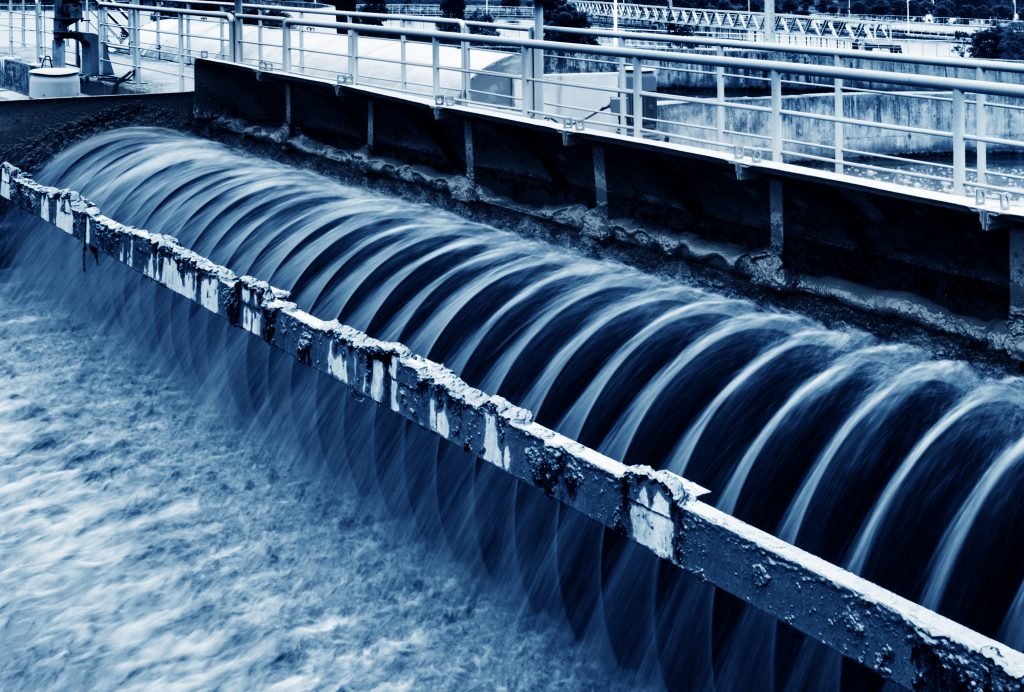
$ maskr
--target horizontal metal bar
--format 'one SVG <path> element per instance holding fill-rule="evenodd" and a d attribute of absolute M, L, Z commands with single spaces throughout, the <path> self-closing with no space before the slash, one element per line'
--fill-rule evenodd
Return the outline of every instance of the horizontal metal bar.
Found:
<path fill-rule="evenodd" d="M 297 26 L 334 29 L 342 28 L 372 35 L 385 35 L 427 38 L 448 38 L 454 33 L 471 44 L 541 48 L 585 53 L 610 57 L 637 57 L 648 60 L 678 62 L 716 67 L 720 66 L 763 71 L 777 70 L 784 73 L 857 81 L 889 83 L 894 85 L 953 90 L 1024 98 L 1024 86 L 1000 84 L 980 80 L 894 73 L 878 70 L 860 69 L 712 55 L 670 53 L 661 51 L 592 46 L 528 39 L 520 39 L 470 34 L 464 30 L 467 24 L 464 20 L 444 20 L 464 29 L 459 32 L 384 27 L 338 22 L 327 23 L 294 18 L 270 17 L 264 15 L 242 14 L 236 19 L 253 19 L 270 23 L 279 22 L 282 27 Z M 202 11 L 155 7 L 112 2 L 100 2 L 98 6 L 166 13 L 201 14 Z M 338 17 L 395 18 L 391 14 L 322 11 L 315 14 L 330 14 Z M 964 61 L 964 67 L 981 66 L 990 69 L 999 64 L 991 61 Z M 569 33 L 585 33 L 593 30 L 563 28 Z M 603 32 L 616 36 L 630 36 L 629 32 Z M 224 16 L 225 13 L 213 13 L 213 16 Z M 1024 73 L 1024 65 L 1020 65 L 1020 71 Z M 754 78 L 743 75 L 744 80 Z"/>
<path fill-rule="evenodd" d="M 386 27 L 348 23 L 325 23 L 293 18 L 270 18 L 239 14 L 239 18 L 263 19 L 269 21 L 278 21 L 282 27 L 307 26 L 319 28 L 352 30 L 358 34 L 414 37 L 428 39 L 458 39 L 467 43 L 547 50 L 560 50 L 612 57 L 637 58 L 642 60 L 687 63 L 755 70 L 763 72 L 778 71 L 787 74 L 796 74 L 854 81 L 884 83 L 925 89 L 954 90 L 992 95 L 1024 98 L 1024 85 L 1013 85 L 969 79 L 893 73 L 884 71 L 753 59 L 727 57 L 715 55 L 687 54 L 557 42 L 543 40 L 514 38 L 455 32 Z"/>
<path fill-rule="evenodd" d="M 186 8 L 171 8 L 152 5 L 147 5 L 107 2 L 100 2 L 99 6 L 120 9 L 136 10 L 142 12 L 156 12 L 168 14 L 179 14 L 191 16 L 212 17 L 225 19 L 229 19 L 233 17 L 232 13 L 223 11 L 194 10 Z"/>
<path fill-rule="evenodd" d="M 706 490 L 670 472 L 622 464 L 534 422 L 530 412 L 467 385 L 451 371 L 411 352 L 401 344 L 382 342 L 336 321 L 324 321 L 287 302 L 285 293 L 251 277 L 241 277 L 178 244 L 173 238 L 125 226 L 102 215 L 98 208 L 74 192 L 40 185 L 10 163 L 0 165 L 0 197 L 128 266 L 368 398 L 501 469 L 668 560 L 744 600 L 903 686 L 940 685 L 1017 691 L 1024 683 L 1024 655 L 746 524 L 698 500 Z"/>
<path fill-rule="evenodd" d="M 558 27 L 557 31 L 570 35 L 645 40 L 657 43 L 667 43 L 688 46 L 699 46 L 733 48 L 738 50 L 811 55 L 818 55 L 829 58 L 837 57 L 863 61 L 874 61 L 916 65 L 924 64 L 934 66 L 961 68 L 968 70 L 983 69 L 997 72 L 1024 73 L 1024 62 L 1010 62 L 969 58 L 929 56 L 912 56 L 904 54 L 866 52 L 852 49 L 830 48 L 705 37 L 676 35 L 592 28 Z"/>

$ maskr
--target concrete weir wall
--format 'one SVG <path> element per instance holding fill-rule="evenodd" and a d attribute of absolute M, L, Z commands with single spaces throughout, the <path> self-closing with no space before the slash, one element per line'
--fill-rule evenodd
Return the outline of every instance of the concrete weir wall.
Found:
<path fill-rule="evenodd" d="M 467 385 L 448 369 L 414 354 L 401 344 L 381 342 L 336 321 L 326 322 L 287 302 L 285 293 L 251 277 L 241 277 L 181 246 L 171 237 L 120 225 L 75 192 L 41 185 L 7 162 L 0 167 L 0 198 L 77 239 L 69 251 L 88 246 L 109 256 L 367 398 L 426 429 L 647 548 L 659 556 L 737 596 L 906 688 L 1017 690 L 1024 684 L 1024 655 L 745 524 L 697 499 L 707 491 L 673 473 L 619 463 L 534 422 L 531 413 Z"/>

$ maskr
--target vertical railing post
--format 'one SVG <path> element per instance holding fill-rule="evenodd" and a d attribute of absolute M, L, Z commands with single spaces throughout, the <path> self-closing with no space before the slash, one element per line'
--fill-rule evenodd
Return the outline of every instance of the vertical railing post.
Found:
<path fill-rule="evenodd" d="M 617 75 L 616 98 L 618 105 L 618 129 L 615 131 L 620 134 L 625 132 L 628 125 L 627 90 L 626 59 L 620 56 L 617 60 Z"/>
<path fill-rule="evenodd" d="M 533 97 L 533 108 L 536 113 L 543 113 L 545 109 L 544 86 L 544 48 L 531 48 L 531 52 L 533 63 L 532 73 L 533 77 L 532 87 L 534 92 Z M 534 21 L 534 38 L 540 41 L 544 41 L 544 7 L 542 2 L 535 2 L 533 15 Z"/>
<path fill-rule="evenodd" d="M 642 63 L 638 57 L 632 57 L 632 135 L 640 139 L 643 135 L 643 99 L 642 90 L 643 86 L 642 71 Z"/>
<path fill-rule="evenodd" d="M 157 61 L 162 60 L 161 27 L 161 15 L 158 11 L 155 23 L 155 34 L 156 56 Z"/>
<path fill-rule="evenodd" d="M 843 79 L 835 78 L 834 83 L 834 123 L 834 151 L 835 173 L 844 173 L 845 123 L 841 121 L 845 117 L 844 94 L 844 83 Z M 841 58 L 837 55 L 834 60 L 836 67 L 841 67 Z"/>
<path fill-rule="evenodd" d="M 716 129 L 719 137 L 719 141 L 723 141 L 726 122 L 726 110 L 725 101 L 726 97 L 725 68 L 722 66 L 716 66 L 715 70 L 716 86 L 716 99 L 719 104 L 716 109 Z M 725 51 L 723 47 L 719 46 L 716 51 L 717 57 L 724 57 Z"/>
<path fill-rule="evenodd" d="M 291 26 L 287 18 L 281 23 L 282 35 L 282 71 L 286 73 L 291 72 Z"/>
<path fill-rule="evenodd" d="M 240 16 L 244 12 L 242 0 L 235 0 L 235 7 L 233 19 L 231 36 L 232 40 L 232 50 L 231 61 L 240 63 L 244 62 L 244 23 Z"/>
<path fill-rule="evenodd" d="M 132 9 L 129 13 L 129 20 L 131 47 L 131 59 L 133 74 L 133 84 L 141 84 L 141 55 L 139 43 L 140 39 L 140 18 L 138 9 Z"/>
<path fill-rule="evenodd" d="M 35 0 L 35 30 L 34 30 L 36 49 L 36 55 L 40 64 L 44 55 L 43 46 L 44 46 L 43 29 L 43 16 L 41 0 Z"/>
<path fill-rule="evenodd" d="M 522 114 L 527 117 L 531 116 L 534 109 L 533 98 L 534 94 L 533 89 L 533 61 L 532 48 L 524 46 L 521 50 L 522 74 L 521 89 L 522 91 L 521 96 Z M 532 31 L 530 35 L 532 38 Z"/>
<path fill-rule="evenodd" d="M 97 8 L 98 40 L 99 44 L 98 48 L 100 52 L 100 68 L 101 74 L 105 74 L 105 69 L 102 64 L 109 53 L 109 48 L 105 49 L 108 43 L 107 16 L 107 12 L 102 8 Z"/>
<path fill-rule="evenodd" d="M 431 61 L 432 75 L 432 84 L 433 94 L 435 98 L 441 95 L 440 86 L 440 45 L 437 36 L 431 38 L 432 56 Z"/>
<path fill-rule="evenodd" d="M 261 17 L 257 21 L 257 64 L 261 69 L 264 62 L 264 35 L 263 31 L 264 25 L 262 18 L 262 11 L 257 8 L 256 13 Z"/>
<path fill-rule="evenodd" d="M 178 79 L 179 91 L 185 91 L 184 84 L 184 66 L 185 62 L 184 47 L 184 17 L 180 12 L 177 16 L 177 49 Z"/>
<path fill-rule="evenodd" d="M 975 97 L 976 133 L 978 137 L 986 137 L 988 132 L 987 119 L 987 98 L 985 94 L 978 93 Z M 987 143 L 979 140 L 976 144 L 976 159 L 977 181 L 980 186 L 987 185 Z M 976 76 L 978 81 L 985 81 L 985 76 L 983 68 L 978 68 Z"/>
<path fill-rule="evenodd" d="M 771 154 L 773 162 L 782 163 L 783 130 L 781 73 L 777 70 L 770 70 L 771 104 L 769 123 L 771 142 Z"/>
<path fill-rule="evenodd" d="M 466 40 L 462 40 L 460 46 L 461 82 L 462 99 L 467 103 L 470 99 L 470 55 L 469 44 Z M 464 24 L 461 30 L 468 31 Z"/>
<path fill-rule="evenodd" d="M 404 34 L 400 36 L 400 82 L 402 91 L 406 91 L 408 87 L 407 82 L 407 39 Z"/>
<path fill-rule="evenodd" d="M 358 35 L 354 29 L 348 29 L 349 70 L 352 78 L 352 84 L 356 84 L 359 82 L 358 53 Z"/>
<path fill-rule="evenodd" d="M 217 57 L 223 59 L 227 58 L 229 52 L 225 50 L 225 20 L 218 21 L 218 53 Z M 229 29 L 230 31 L 230 24 Z"/>
<path fill-rule="evenodd" d="M 963 194 L 966 175 L 965 109 L 965 96 L 963 91 L 955 88 L 952 93 L 952 120 L 953 158 L 953 194 Z"/>
<path fill-rule="evenodd" d="M 7 20 L 8 22 L 8 53 L 13 56 L 14 52 L 14 11 L 13 0 L 8 0 L 7 6 L 8 14 Z"/>

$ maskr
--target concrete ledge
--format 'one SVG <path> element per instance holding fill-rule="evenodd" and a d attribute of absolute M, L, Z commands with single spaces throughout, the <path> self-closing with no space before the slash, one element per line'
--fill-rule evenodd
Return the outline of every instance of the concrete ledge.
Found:
<path fill-rule="evenodd" d="M 17 92 L 25 95 L 29 95 L 29 84 L 30 70 L 37 66 L 20 59 L 11 57 L 0 58 L 0 88 Z"/>
<path fill-rule="evenodd" d="M 621 534 L 905 687 L 939 689 L 955 687 L 1014 691 L 1024 686 L 1024 654 L 983 636 L 748 525 L 698 500 L 706 490 L 669 472 L 624 465 L 534 422 L 530 412 L 467 385 L 448 369 L 410 352 L 401 344 L 381 342 L 336 321 L 325 322 L 287 302 L 285 293 L 251 277 L 241 277 L 179 245 L 174 238 L 127 227 L 102 215 L 98 208 L 74 192 L 41 185 L 7 162 L 0 169 L 0 196 L 94 249 L 108 255 L 384 407 L 412 421 Z"/>

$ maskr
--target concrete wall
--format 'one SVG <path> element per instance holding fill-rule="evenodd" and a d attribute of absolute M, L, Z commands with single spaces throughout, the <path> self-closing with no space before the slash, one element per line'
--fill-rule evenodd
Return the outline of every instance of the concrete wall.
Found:
<path fill-rule="evenodd" d="M 28 96 L 29 93 L 29 71 L 36 66 L 25 61 L 11 57 L 0 58 L 0 88 L 18 92 Z"/>
<path fill-rule="evenodd" d="M 1019 689 L 1024 680 L 1024 655 L 978 634 L 754 528 L 698 500 L 706 490 L 670 472 L 622 464 L 534 422 L 531 413 L 471 387 L 443 367 L 413 353 L 400 344 L 380 342 L 348 326 L 321 320 L 284 300 L 285 293 L 251 277 L 240 277 L 179 245 L 170 237 L 120 225 L 74 192 L 41 186 L 7 163 L 0 169 L 0 197 L 74 238 L 70 252 L 87 245 L 128 266 L 202 308 L 217 315 L 394 414 L 412 422 L 672 562 L 904 686 L 928 685 L 953 688 Z"/>
<path fill-rule="evenodd" d="M 658 67 L 658 90 L 687 92 L 714 91 L 716 84 L 714 67 L 664 61 L 655 65 L 646 61 L 644 65 Z M 976 75 L 975 68 L 946 67 L 884 61 L 871 57 L 869 52 L 862 58 L 843 61 L 842 66 L 857 69 L 881 70 L 894 73 L 974 79 Z M 615 65 L 608 63 L 595 63 L 592 55 L 567 53 L 556 56 L 546 56 L 546 71 L 561 72 L 590 72 L 615 70 Z M 815 65 L 834 65 L 834 57 L 791 53 L 769 53 L 762 51 L 728 51 L 727 56 L 759 60 L 780 60 L 793 63 Z M 727 92 L 768 91 L 768 86 L 764 72 L 754 70 L 738 70 L 730 68 L 726 81 Z M 993 81 L 1011 84 L 1024 84 L 1024 74 L 1002 71 L 993 71 L 985 76 Z M 808 85 L 831 85 L 831 81 L 823 78 L 789 76 L 785 79 L 801 82 Z M 857 88 L 884 89 L 900 89 L 891 85 L 865 82 L 856 84 Z"/>
<path fill-rule="evenodd" d="M 698 103 L 682 103 L 664 100 L 659 105 L 659 130 L 697 139 L 710 139 L 730 145 L 768 147 L 770 113 L 726 108 L 724 132 L 717 132 L 717 106 Z M 952 131 L 952 103 L 950 94 L 924 93 L 901 92 L 888 94 L 862 93 L 844 95 L 843 114 L 846 118 L 904 126 L 927 126 L 939 130 Z M 952 137 L 903 132 L 871 126 L 844 125 L 845 149 L 887 154 L 933 153 L 951 155 Z M 783 117 L 785 139 L 806 142 L 804 146 L 787 143 L 783 146 L 787 151 L 831 157 L 835 131 L 834 122 L 813 118 L 787 115 Z M 988 136 L 1015 138 L 1024 130 L 1024 111 L 995 107 L 1006 99 L 991 97 L 986 111 Z M 783 96 L 783 110 L 819 115 L 832 116 L 836 113 L 833 93 Z M 771 105 L 769 97 L 729 98 L 730 103 L 767 108 Z M 972 101 L 966 104 L 966 133 L 977 133 L 977 108 Z M 976 143 L 967 141 L 968 150 L 973 152 Z M 989 150 L 997 151 L 1000 147 L 989 144 Z"/>
<path fill-rule="evenodd" d="M 610 113 L 609 103 L 616 95 L 612 90 L 618 89 L 618 73 L 545 73 L 544 95 L 545 112 L 559 117 L 585 120 L 589 124 L 598 124 L 613 127 L 618 123 L 618 117 Z M 521 98 L 522 82 L 515 82 L 515 98 Z"/>

